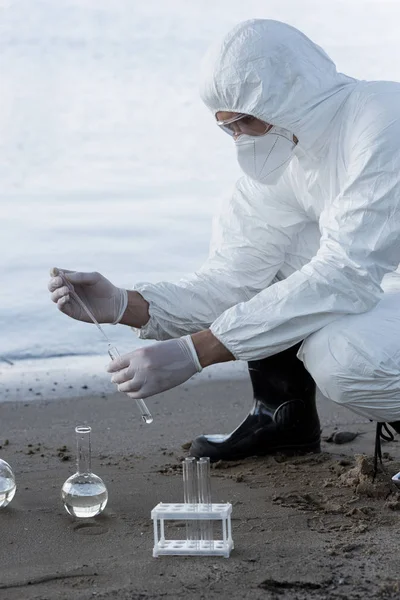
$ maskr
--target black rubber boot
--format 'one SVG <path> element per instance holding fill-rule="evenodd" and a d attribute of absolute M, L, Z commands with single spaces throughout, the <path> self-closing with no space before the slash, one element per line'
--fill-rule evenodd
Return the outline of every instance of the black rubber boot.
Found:
<path fill-rule="evenodd" d="M 395 421 L 397 422 L 389 422 L 389 424 L 396 432 L 396 433 L 400 434 L 400 421 Z"/>
<path fill-rule="evenodd" d="M 292 454 L 301 454 L 320 451 L 320 424 L 315 402 L 316 386 L 312 378 L 296 355 L 301 344 L 297 345 L 280 353 L 262 360 L 249 362 L 249 370 L 254 392 L 254 404 L 248 416 L 230 435 L 202 435 L 194 440 L 190 449 L 190 455 L 197 457 L 208 456 L 212 461 L 223 460 L 236 460 L 250 456 L 259 456 L 277 453 Z"/>

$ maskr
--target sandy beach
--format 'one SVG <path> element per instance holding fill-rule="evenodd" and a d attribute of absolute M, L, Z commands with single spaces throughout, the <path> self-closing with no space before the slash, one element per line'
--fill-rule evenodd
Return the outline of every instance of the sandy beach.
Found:
<path fill-rule="evenodd" d="M 340 445 L 324 441 L 322 454 L 288 458 L 279 456 L 216 464 L 212 470 L 213 501 L 233 503 L 233 533 L 235 548 L 229 559 L 202 557 L 152 557 L 153 537 L 150 510 L 159 502 L 180 502 L 183 498 L 180 464 L 189 441 L 201 432 L 230 431 L 248 411 L 251 387 L 247 381 L 223 381 L 176 389 L 148 401 L 155 418 L 152 426 L 143 425 L 129 399 L 120 394 L 103 397 L 87 396 L 56 401 L 8 402 L 1 404 L 0 456 L 11 463 L 17 478 L 18 491 L 11 505 L 0 512 L 0 600 L 29 600 L 113 598 L 124 599 L 227 598 L 259 600 L 270 599 L 314 599 L 399 598 L 398 547 L 400 500 L 388 483 L 389 476 L 400 470 L 399 442 L 383 443 L 386 471 L 372 483 L 368 461 L 354 457 L 363 453 L 373 456 L 374 425 L 320 398 L 319 403 L 324 439 L 336 431 L 360 433 L 352 442 Z M 75 520 L 66 513 L 60 501 L 60 488 L 67 477 L 75 471 L 74 425 L 84 422 L 92 426 L 93 471 L 102 477 L 109 489 L 109 503 L 103 515 L 91 520 Z M 167 529 L 168 538 L 184 524 L 179 521 Z"/>

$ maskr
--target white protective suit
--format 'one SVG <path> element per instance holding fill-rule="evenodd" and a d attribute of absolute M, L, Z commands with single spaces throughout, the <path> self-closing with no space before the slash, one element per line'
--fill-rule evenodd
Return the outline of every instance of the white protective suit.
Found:
<path fill-rule="evenodd" d="M 244 176 L 237 182 L 235 192 L 216 219 L 209 259 L 198 272 L 176 283 L 140 284 L 135 287 L 150 304 L 150 322 L 138 332 L 142 338 L 164 340 L 209 328 L 238 360 L 264 359 L 305 339 L 299 355 L 325 395 L 365 416 L 380 421 L 400 420 L 400 293 L 383 295 L 382 278 L 398 268 L 400 257 L 400 83 L 359 81 L 339 73 L 325 52 L 292 26 L 269 20 L 253 20 L 239 24 L 206 58 L 201 93 L 213 116 L 219 110 L 246 113 L 293 132 L 299 140 L 292 160 L 276 185 L 262 185 Z"/>

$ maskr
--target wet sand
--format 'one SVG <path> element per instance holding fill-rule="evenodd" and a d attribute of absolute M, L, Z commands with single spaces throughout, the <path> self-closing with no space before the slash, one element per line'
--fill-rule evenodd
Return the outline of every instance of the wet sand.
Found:
<path fill-rule="evenodd" d="M 130 400 L 122 395 L 90 396 L 55 401 L 11 402 L 0 404 L 0 456 L 11 463 L 17 478 L 18 491 L 11 505 L 0 512 L 0 600 L 47 600 L 113 598 L 120 600 L 228 598 L 249 600 L 282 599 L 329 599 L 400 598 L 398 539 L 400 531 L 400 495 L 389 485 L 389 476 L 400 470 L 400 450 L 398 441 L 383 444 L 386 472 L 372 482 L 369 460 L 354 457 L 363 454 L 372 457 L 375 425 L 321 398 L 319 404 L 324 439 L 336 431 L 360 433 L 354 440 L 341 445 L 324 441 L 322 454 L 288 458 L 282 457 L 254 458 L 232 463 L 217 463 L 212 470 L 213 501 L 233 503 L 233 537 L 236 546 L 229 559 L 217 557 L 152 557 L 153 535 L 150 511 L 159 502 L 181 502 L 183 496 L 180 464 L 188 442 L 201 432 L 231 431 L 245 415 L 250 403 L 250 384 L 246 381 L 226 381 L 176 389 L 148 401 L 155 418 L 152 426 L 143 424 Z M 109 489 L 109 503 L 103 515 L 91 520 L 75 520 L 66 513 L 60 501 L 60 488 L 67 477 L 75 471 L 74 425 L 85 422 L 92 426 L 93 471 L 103 478 Z M 168 537 L 182 537 L 183 522 L 168 526 Z"/>

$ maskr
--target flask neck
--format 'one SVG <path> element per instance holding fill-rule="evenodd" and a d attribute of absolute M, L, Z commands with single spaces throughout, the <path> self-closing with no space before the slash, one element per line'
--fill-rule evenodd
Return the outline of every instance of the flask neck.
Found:
<path fill-rule="evenodd" d="M 77 472 L 81 474 L 87 473 L 91 473 L 91 439 L 90 441 L 91 427 L 86 427 L 80 426 L 75 429 L 76 433 L 77 449 Z"/>

